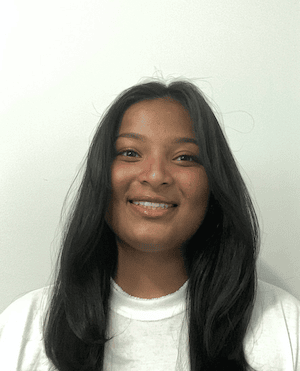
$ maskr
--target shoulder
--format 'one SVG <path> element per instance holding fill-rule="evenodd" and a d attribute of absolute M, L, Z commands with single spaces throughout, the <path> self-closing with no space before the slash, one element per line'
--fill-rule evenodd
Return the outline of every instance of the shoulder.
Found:
<path fill-rule="evenodd" d="M 0 316 L 0 370 L 37 370 L 45 371 L 50 369 L 50 363 L 46 356 L 43 341 L 43 322 L 50 296 L 52 285 L 26 293 L 26 294 L 17 299 L 4 310 Z"/>
<path fill-rule="evenodd" d="M 52 286 L 48 286 L 35 290 L 31 291 L 12 302 L 0 315 L 0 335 L 1 339 L 6 337 L 17 336 L 15 337 L 30 338 L 41 333 L 42 329 L 43 316 L 44 316 L 50 298 L 50 294 Z"/>
<path fill-rule="evenodd" d="M 295 315 L 299 316 L 300 312 L 300 301 L 290 293 L 276 286 L 258 279 L 258 281 L 256 296 L 255 309 L 258 311 L 263 310 L 271 315 L 273 313 L 284 313 L 291 316 Z"/>
<path fill-rule="evenodd" d="M 258 279 L 255 302 L 247 333 L 245 338 L 246 352 L 253 367 L 259 369 L 268 369 L 267 365 L 273 370 L 297 370 L 297 360 L 300 355 L 299 341 L 300 327 L 300 301 L 288 292 L 276 286 Z"/>
<path fill-rule="evenodd" d="M 50 294 L 52 286 L 47 286 L 42 288 L 31 291 L 23 295 L 14 301 L 1 313 L 0 318 L 0 328 L 6 323 L 10 320 L 17 320 L 17 318 L 26 319 L 28 316 L 32 318 L 33 314 L 39 313 L 44 311 L 48 302 L 50 298 Z"/>
<path fill-rule="evenodd" d="M 299 331 L 300 325 L 299 316 L 300 318 L 300 301 L 288 292 L 276 286 L 258 279 L 258 281 L 255 302 L 253 310 L 251 322 L 253 326 L 258 326 L 267 325 L 274 326 L 274 330 L 279 329 L 283 330 L 283 328 Z"/>

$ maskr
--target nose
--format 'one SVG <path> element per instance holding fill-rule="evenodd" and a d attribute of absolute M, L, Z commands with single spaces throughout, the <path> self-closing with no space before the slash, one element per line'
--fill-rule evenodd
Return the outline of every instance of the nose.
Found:
<path fill-rule="evenodd" d="M 141 170 L 139 176 L 140 182 L 146 182 L 155 187 L 159 186 L 162 184 L 171 184 L 173 180 L 172 173 L 170 166 L 168 166 L 166 159 L 162 158 L 162 156 L 153 156 L 153 155 L 146 160 L 141 163 Z"/>

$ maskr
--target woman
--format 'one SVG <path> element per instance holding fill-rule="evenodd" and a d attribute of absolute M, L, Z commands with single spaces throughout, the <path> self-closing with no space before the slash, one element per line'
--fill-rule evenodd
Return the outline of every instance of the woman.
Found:
<path fill-rule="evenodd" d="M 161 82 L 148 82 L 134 86 L 118 96 L 103 117 L 89 149 L 85 173 L 66 228 L 54 286 L 31 292 L 9 306 L 1 316 L 2 336 L 0 346 L 0 366 L 6 370 L 125 370 L 204 370 L 265 370 L 296 371 L 300 368 L 299 335 L 300 302 L 287 292 L 256 279 L 256 265 L 259 243 L 259 229 L 256 215 L 249 195 L 221 129 L 213 113 L 199 89 L 189 81 L 175 81 L 168 85 Z"/>

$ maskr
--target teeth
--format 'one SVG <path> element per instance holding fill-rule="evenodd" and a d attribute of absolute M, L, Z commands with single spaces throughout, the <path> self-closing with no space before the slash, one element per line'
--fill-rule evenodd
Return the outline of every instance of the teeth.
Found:
<path fill-rule="evenodd" d="M 141 205 L 145 207 L 153 209 L 158 208 L 167 208 L 172 207 L 171 205 L 155 203 L 147 202 L 137 201 L 133 201 L 133 203 L 137 205 Z"/>

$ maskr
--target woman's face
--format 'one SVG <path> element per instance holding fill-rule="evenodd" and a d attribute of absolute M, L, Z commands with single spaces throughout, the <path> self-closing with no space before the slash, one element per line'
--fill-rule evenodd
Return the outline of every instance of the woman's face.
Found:
<path fill-rule="evenodd" d="M 134 104 L 127 109 L 123 116 L 116 142 L 116 156 L 113 162 L 111 170 L 112 194 L 106 219 L 116 235 L 118 243 L 145 252 L 155 252 L 177 248 L 181 246 L 194 235 L 204 218 L 208 202 L 209 194 L 208 179 L 204 168 L 196 161 L 199 151 L 197 144 L 183 140 L 179 141 L 178 138 L 187 138 L 196 139 L 188 113 L 179 102 L 168 99 L 156 99 L 144 101 Z M 135 205 L 132 201 L 146 200 L 150 198 L 159 203 L 170 203 L 178 206 L 165 209 L 160 208 L 152 210 L 141 205 Z"/>

